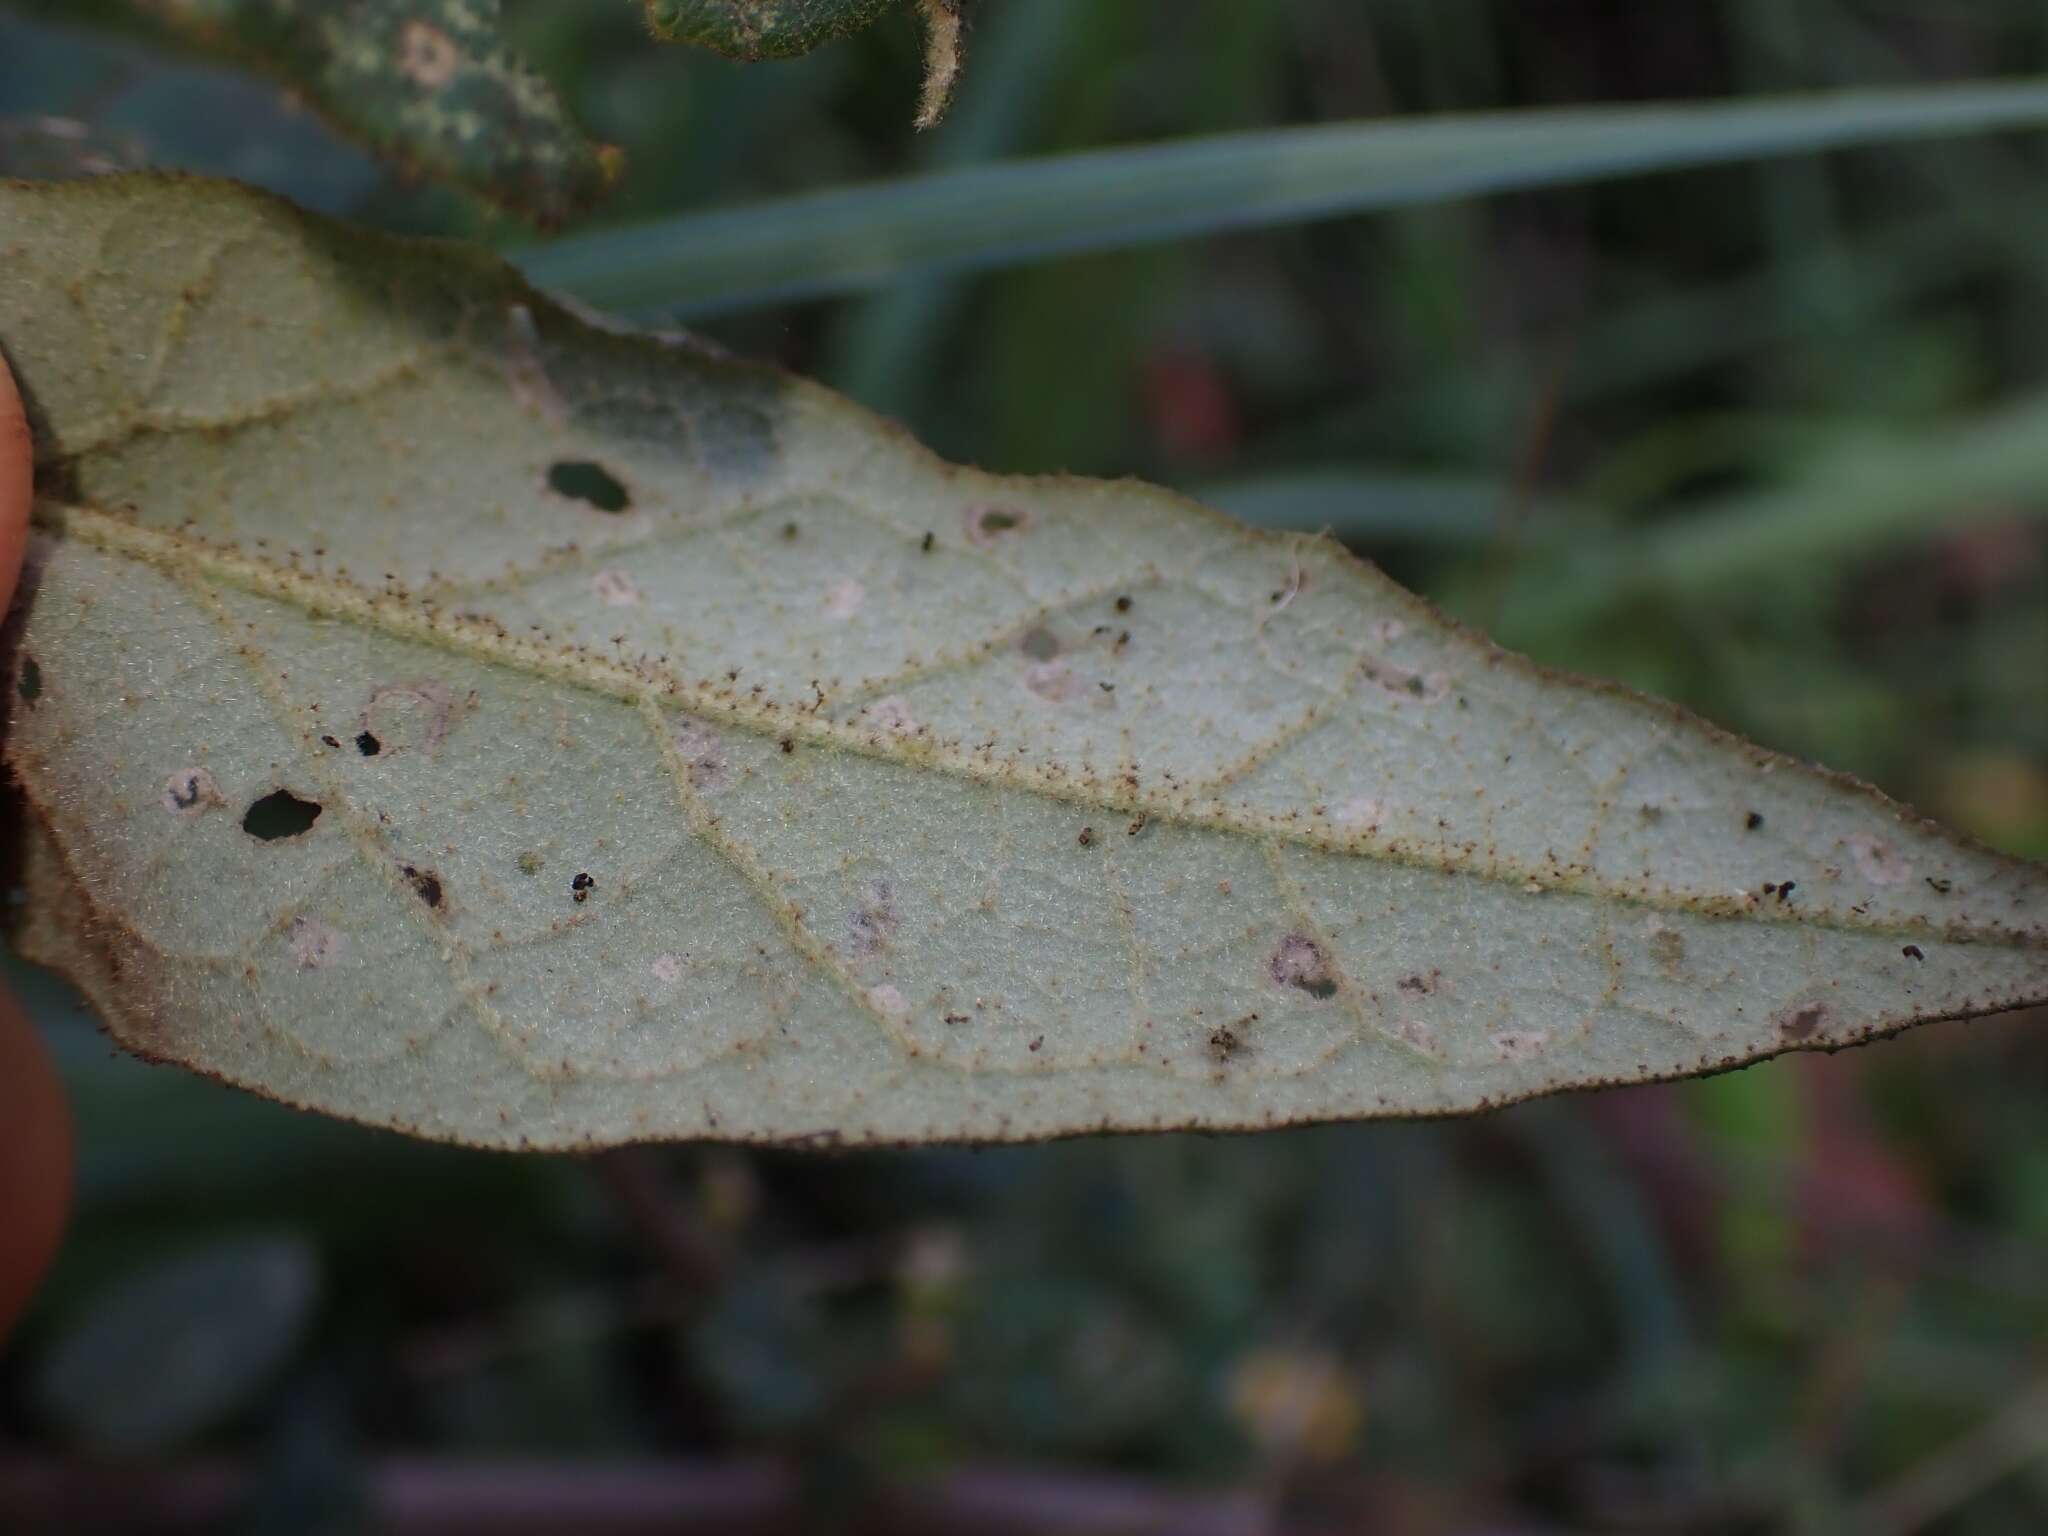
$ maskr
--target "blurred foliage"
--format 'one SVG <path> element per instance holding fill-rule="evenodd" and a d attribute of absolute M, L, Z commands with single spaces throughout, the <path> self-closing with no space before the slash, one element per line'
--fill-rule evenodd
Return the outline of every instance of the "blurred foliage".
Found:
<path fill-rule="evenodd" d="M 906 0 L 644 0 L 647 23 L 656 39 L 707 46 L 730 57 L 752 59 L 783 58 L 805 53 L 833 39 L 862 29 Z"/>
<path fill-rule="evenodd" d="M 24 975 L 76 1094 L 83 1138 L 80 1219 L 40 1313 L 0 1360 L 0 1455 L 64 1460 L 102 1441 L 49 1384 L 192 1256 L 286 1242 L 318 1279 L 281 1361 L 155 1440 L 167 1458 L 222 1452 L 249 1468 L 238 1529 L 344 1528 L 394 1458 L 494 1457 L 537 1469 L 781 1455 L 800 1468 L 816 1529 L 845 1523 L 875 1482 L 997 1462 L 1245 1495 L 1287 1531 L 2026 1532 L 2048 1528 L 2048 1062 L 2039 1014 L 1924 1030 L 1898 1043 L 1685 1084 L 1581 1096 L 1464 1122 L 836 1156 L 689 1148 L 519 1162 L 422 1146 L 304 1117 L 111 1055 L 73 1003 Z M 949 455 L 1001 469 L 1142 473 L 1299 526 L 1330 525 L 1408 584 L 1549 661 L 1627 679 L 1767 743 L 1858 774 L 1995 844 L 2048 856 L 2048 245 L 2040 212 L 2048 145 L 2016 134 L 1640 178 L 1063 261 L 716 319 L 714 340 L 844 384 Z M 951 123 L 913 138 L 900 108 L 921 67 L 916 29 L 888 23 L 800 61 L 751 68 L 649 47 L 630 6 L 527 0 L 505 7 L 515 43 L 631 166 L 606 216 L 628 221 L 942 164 L 1305 120 L 1962 79 L 2048 70 L 2048 12 L 2032 0 L 1671 0 L 1656 6 L 1474 0 L 987 0 Z M 0 151 L 225 169 L 389 227 L 512 238 L 455 198 L 395 181 L 251 87 L 83 34 L 0 18 Z"/>
<path fill-rule="evenodd" d="M 123 28 L 193 51 L 243 63 L 272 75 L 349 135 L 413 173 L 449 181 L 545 225 L 558 224 L 598 203 L 619 172 L 617 151 L 593 143 L 568 119 L 555 92 L 502 42 L 498 0 L 129 0 L 19 0 L 29 10 Z"/>

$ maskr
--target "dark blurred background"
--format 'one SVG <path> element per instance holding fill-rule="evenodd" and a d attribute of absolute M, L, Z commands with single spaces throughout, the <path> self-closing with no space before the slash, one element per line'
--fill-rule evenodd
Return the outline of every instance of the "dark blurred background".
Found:
<path fill-rule="evenodd" d="M 1574 1096 L 1468 1121 L 832 1156 L 692 1147 L 530 1160 L 438 1149 L 315 1119 L 114 1055 L 68 992 L 15 967 L 67 1070 L 82 1134 L 79 1215 L 53 1284 L 0 1361 L 0 1529 L 86 1528 L 89 1512 L 155 1529 L 421 1532 L 820 1529 L 1467 1533 L 2048 1531 L 2048 1047 L 2041 1013 L 1925 1029 L 1894 1043 L 1682 1084 Z M 1062 261 L 697 322 L 722 343 L 833 381 L 951 455 L 996 469 L 1142 473 L 1273 524 L 1331 529 L 1408 584 L 1537 657 L 1660 692 L 1762 742 L 1849 771 L 2001 848 L 2048 853 L 2048 144 L 2007 135 L 1620 180 Z M 987 0 L 952 123 L 911 134 L 920 38 L 905 21 L 792 63 L 744 68 L 646 44 L 626 3 L 510 3 L 515 34 L 631 169 L 605 219 L 621 222 L 966 160 L 1338 118 L 1779 92 L 2048 72 L 2048 9 L 2035 0 Z M 263 84 L 0 12 L 0 151 L 16 171 L 169 163 L 244 176 L 369 223 L 518 244 L 531 237 L 345 149 Z"/>

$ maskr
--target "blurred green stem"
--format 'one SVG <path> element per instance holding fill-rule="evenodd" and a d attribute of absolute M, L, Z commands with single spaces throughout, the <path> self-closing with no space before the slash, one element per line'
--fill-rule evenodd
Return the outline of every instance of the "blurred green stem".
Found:
<path fill-rule="evenodd" d="M 869 289 L 914 272 L 955 271 L 1522 188 L 1902 139 L 2033 125 L 2048 121 L 2048 80 L 1837 93 L 1796 99 L 1506 113 L 1331 125 L 1226 135 L 929 173 L 884 183 L 834 189 L 569 238 L 518 253 L 533 281 L 624 313 L 700 314 L 777 300 Z"/>

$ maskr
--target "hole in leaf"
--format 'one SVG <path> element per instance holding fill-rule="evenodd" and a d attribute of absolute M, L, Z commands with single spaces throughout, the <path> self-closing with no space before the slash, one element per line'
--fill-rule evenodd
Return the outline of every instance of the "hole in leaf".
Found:
<path fill-rule="evenodd" d="M 378 755 L 382 749 L 382 744 L 377 736 L 368 730 L 364 730 L 355 737 L 355 745 L 363 757 L 372 757 Z"/>
<path fill-rule="evenodd" d="M 40 665 L 33 656 L 23 658 L 18 679 L 18 694 L 23 701 L 32 705 L 42 695 L 43 687 Z"/>
<path fill-rule="evenodd" d="M 267 842 L 301 835 L 310 829 L 320 816 L 323 808 L 319 803 L 299 798 L 288 790 L 280 789 L 253 802 L 245 813 L 242 824 L 245 831 L 259 840 Z"/>
<path fill-rule="evenodd" d="M 584 502 L 599 511 L 616 514 L 626 511 L 630 505 L 630 496 L 625 486 L 602 466 L 592 461 L 559 461 L 550 466 L 547 477 L 550 488 L 559 495 Z"/>

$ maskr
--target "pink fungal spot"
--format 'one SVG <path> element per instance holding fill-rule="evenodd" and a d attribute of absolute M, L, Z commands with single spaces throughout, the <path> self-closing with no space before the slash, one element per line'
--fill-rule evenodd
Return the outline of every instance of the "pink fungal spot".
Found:
<path fill-rule="evenodd" d="M 375 690 L 361 716 L 361 731 L 376 740 L 380 752 L 436 749 L 448 734 L 459 715 L 460 705 L 452 690 L 438 680 L 424 679 L 384 685 Z"/>
<path fill-rule="evenodd" d="M 850 953 L 863 958 L 871 957 L 890 946 L 900 922 L 892 883 L 884 878 L 868 881 L 863 888 L 861 903 L 847 916 L 846 947 Z"/>
<path fill-rule="evenodd" d="M 1022 670 L 1022 683 L 1025 690 L 1043 702 L 1061 705 L 1072 703 L 1083 693 L 1085 684 L 1065 661 L 1033 662 Z"/>
<path fill-rule="evenodd" d="M 461 57 L 457 46 L 447 33 L 425 21 L 412 19 L 401 28 L 394 61 L 395 68 L 405 78 L 426 89 L 437 91 L 448 85 L 460 69 Z"/>
<path fill-rule="evenodd" d="M 1327 953 L 1319 942 L 1305 935 L 1289 934 L 1282 938 L 1268 959 L 1268 973 L 1275 983 L 1296 989 L 1319 1001 L 1334 997 L 1338 989 L 1338 982 Z"/>
<path fill-rule="evenodd" d="M 1855 836 L 1847 841 L 1856 868 L 1872 885 L 1887 886 L 1902 884 L 1911 878 L 1912 869 L 1909 863 L 1887 843 L 1869 836 Z"/>
<path fill-rule="evenodd" d="M 309 971 L 325 969 L 341 961 L 347 951 L 347 936 L 327 923 L 305 917 L 293 919 L 288 936 L 290 951 L 299 969 Z"/>
<path fill-rule="evenodd" d="M 160 799 L 165 810 L 182 817 L 197 816 L 213 805 L 225 803 L 213 776 L 205 768 L 189 767 L 174 772 L 165 779 Z"/>
<path fill-rule="evenodd" d="M 729 787 L 733 780 L 733 774 L 722 738 L 713 728 L 695 718 L 685 717 L 674 729 L 673 740 L 680 757 L 691 789 L 702 794 L 715 794 Z"/>
<path fill-rule="evenodd" d="M 865 589 L 859 581 L 849 578 L 836 583 L 827 591 L 822 610 L 829 619 L 842 622 L 850 619 L 859 613 L 864 604 L 866 595 Z"/>

